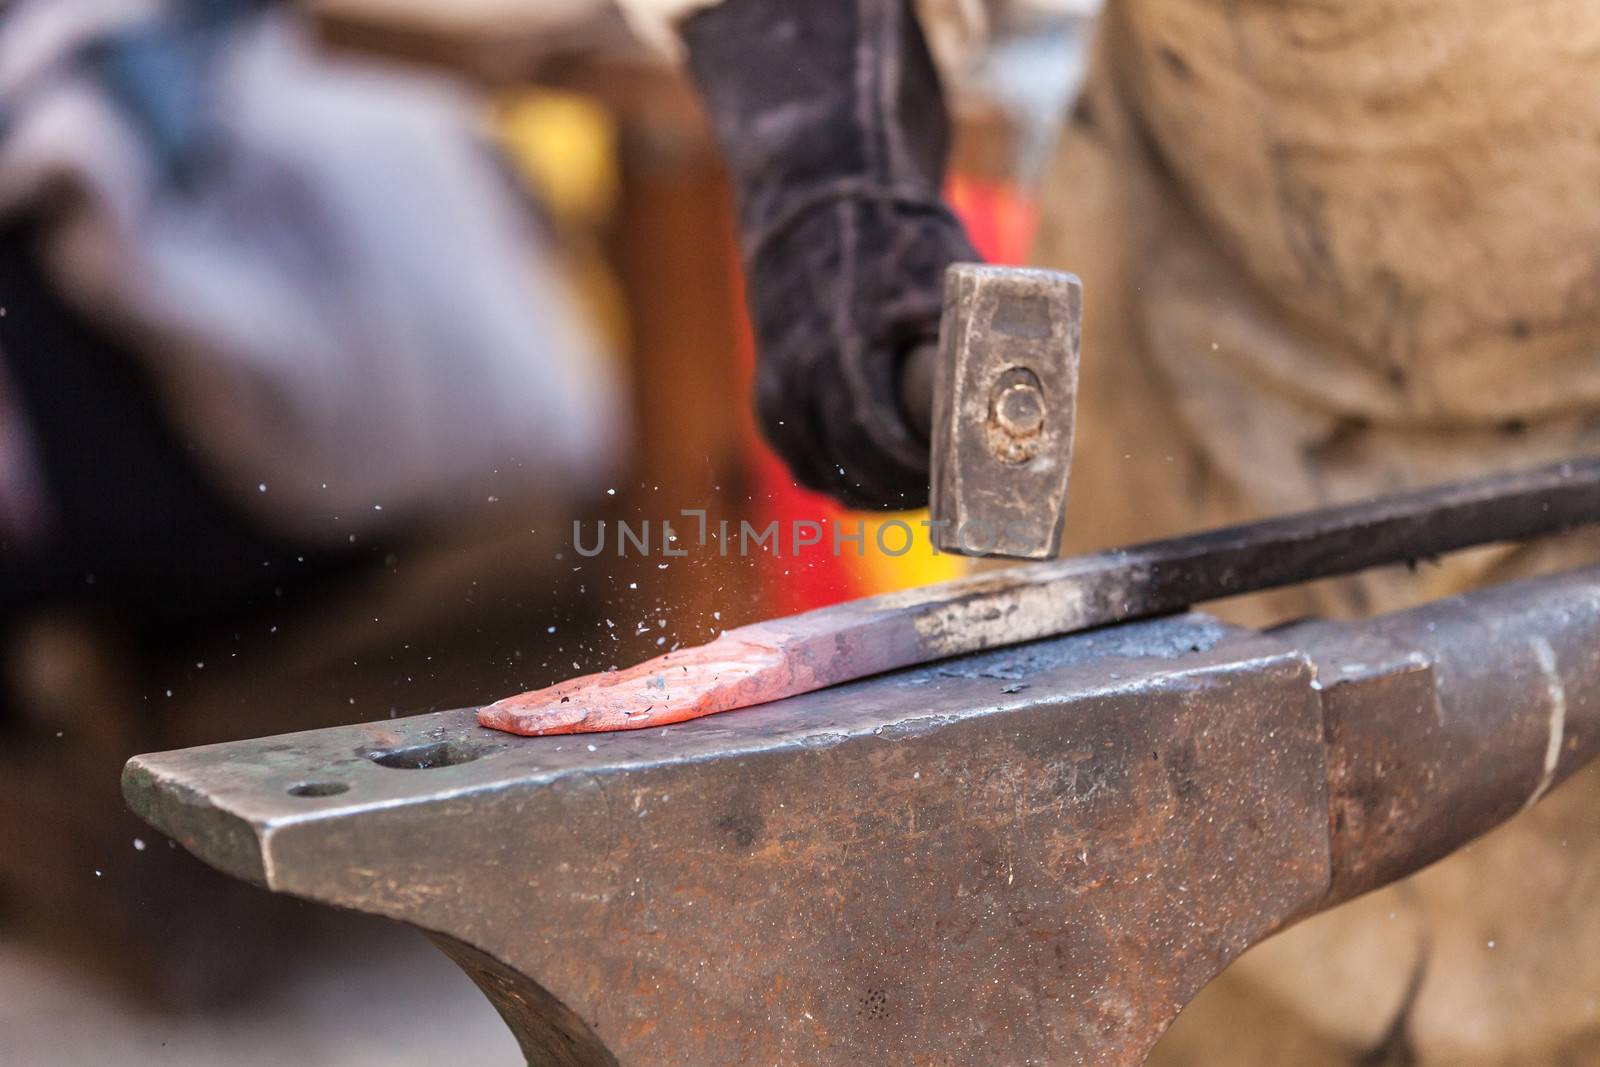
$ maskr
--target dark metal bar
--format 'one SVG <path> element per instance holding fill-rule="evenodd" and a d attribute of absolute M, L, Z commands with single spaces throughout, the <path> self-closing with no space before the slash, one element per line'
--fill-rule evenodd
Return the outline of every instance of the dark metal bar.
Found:
<path fill-rule="evenodd" d="M 745 707 L 915 664 L 1119 622 L 1171 613 L 1205 601 L 1435 556 L 1476 545 L 1529 538 L 1600 520 L 1600 458 L 1587 458 L 1079 557 L 1028 564 L 939 585 L 856 601 L 729 631 L 708 645 L 684 649 L 619 672 L 581 678 L 498 702 L 480 713 L 481 724 L 515 733 L 540 734 L 646 728 Z"/>

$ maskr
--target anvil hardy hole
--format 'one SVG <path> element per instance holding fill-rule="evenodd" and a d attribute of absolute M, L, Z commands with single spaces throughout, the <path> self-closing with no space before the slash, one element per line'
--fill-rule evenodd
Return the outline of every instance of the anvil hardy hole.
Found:
<path fill-rule="evenodd" d="M 466 741 L 456 740 L 445 740 L 411 747 L 373 750 L 365 753 L 366 758 L 381 766 L 394 769 L 417 770 L 460 765 L 476 760 L 487 750 L 483 747 Z"/>
<path fill-rule="evenodd" d="M 300 783 L 290 787 L 287 791 L 289 795 L 299 797 L 323 797 L 339 795 L 348 791 L 349 786 L 343 782 L 325 781 L 313 781 Z"/>

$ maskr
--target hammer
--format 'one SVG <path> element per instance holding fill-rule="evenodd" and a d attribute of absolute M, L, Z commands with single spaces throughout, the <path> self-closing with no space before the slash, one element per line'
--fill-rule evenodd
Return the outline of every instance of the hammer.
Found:
<path fill-rule="evenodd" d="M 902 366 L 901 391 L 906 416 L 930 441 L 930 530 L 938 550 L 966 555 L 1043 559 L 1059 556 L 1065 514 L 1077 395 L 1082 305 L 1081 283 L 1074 274 L 962 262 L 947 268 L 939 343 L 919 345 Z"/>

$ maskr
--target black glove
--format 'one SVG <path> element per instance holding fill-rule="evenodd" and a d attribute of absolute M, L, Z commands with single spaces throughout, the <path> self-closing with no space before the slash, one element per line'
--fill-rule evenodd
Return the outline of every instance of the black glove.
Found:
<path fill-rule="evenodd" d="M 900 400 L 900 366 L 914 347 L 937 339 L 944 269 L 951 263 L 978 259 L 961 226 L 939 197 L 950 135 L 936 70 L 908 0 L 726 0 L 691 17 L 682 27 L 693 73 L 710 111 L 739 196 L 741 240 L 760 355 L 755 400 L 765 434 L 802 483 L 856 507 L 911 508 L 926 503 L 928 488 L 928 443 L 909 423 Z"/>

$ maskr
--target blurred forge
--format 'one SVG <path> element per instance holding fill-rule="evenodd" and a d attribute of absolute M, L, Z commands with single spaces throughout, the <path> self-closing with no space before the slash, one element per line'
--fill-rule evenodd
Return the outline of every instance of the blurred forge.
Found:
<path fill-rule="evenodd" d="M 1 390 L 34 424 L 30 443 L 0 433 L 4 459 L 30 447 L 68 466 L 86 493 L 75 550 L 47 562 L 6 543 L 0 682 L 0 933 L 24 932 L 76 952 L 150 1000 L 184 1006 L 254 991 L 325 917 L 211 873 L 124 812 L 117 785 L 121 764 L 131 754 L 470 704 L 650 655 L 764 616 L 954 576 L 961 562 L 921 548 L 894 558 L 874 549 L 874 517 L 866 517 L 866 552 L 834 556 L 827 541 L 798 557 L 726 554 L 688 543 L 688 556 L 580 556 L 572 546 L 573 522 L 672 520 L 680 536 L 694 532 L 681 509 L 704 509 L 710 525 L 828 520 L 854 531 L 856 518 L 797 488 L 758 439 L 747 405 L 752 362 L 726 186 L 696 103 L 674 70 L 630 41 L 618 15 L 591 3 L 408 5 L 384 0 L 319 3 L 321 50 L 382 68 L 386 86 L 441 74 L 476 97 L 478 127 L 501 151 L 489 169 L 514 177 L 523 192 L 512 225 L 527 263 L 451 252 L 462 235 L 436 225 L 422 249 L 393 244 L 377 260 L 392 268 L 421 253 L 428 263 L 384 272 L 389 302 L 407 306 L 405 338 L 443 339 L 447 400 L 485 394 L 471 378 L 482 341 L 439 324 L 471 313 L 476 291 L 525 286 L 528 305 L 579 323 L 563 356 L 584 360 L 571 401 L 553 387 L 528 400 L 532 438 L 553 442 L 521 471 L 470 471 L 433 495 L 415 470 L 357 469 L 383 489 L 311 522 L 279 522 L 271 509 L 301 498 L 251 474 L 239 455 L 285 459 L 253 421 L 245 448 L 223 453 L 191 433 L 193 409 L 174 405 L 159 353 L 180 349 L 158 315 L 112 315 L 71 289 L 36 221 L 8 225 L 0 249 L 0 358 L 27 386 Z M 949 194 L 987 256 L 1010 262 L 1027 257 L 1040 101 L 1019 108 L 975 56 L 953 88 L 959 134 Z M 385 225 L 385 210 L 415 211 L 397 189 L 427 178 L 402 151 L 324 203 Z M 391 375 L 367 305 L 326 350 L 339 359 L 363 349 L 366 373 Z M 604 382 L 625 422 L 577 419 L 596 465 L 566 459 L 562 407 L 595 409 Z M 1078 19 L 1033 14 L 1016 22 L 1017 40 L 1076 53 Z M 420 411 L 449 411 L 445 427 L 414 424 L 448 442 L 489 418 L 468 407 L 422 403 Z M 238 230 L 218 263 L 249 262 L 258 241 L 282 248 L 279 226 Z M 458 206 L 490 186 L 441 181 L 422 203 Z M 241 300 L 244 343 L 273 330 Z M 371 392 L 401 406 L 407 396 L 373 380 Z M 0 207 L 4 202 L 5 139 L 0 139 Z M 414 234 L 413 219 L 392 218 L 393 231 Z M 347 408 L 374 397 L 351 387 Z M 209 335 L 230 337 L 222 315 Z"/>

